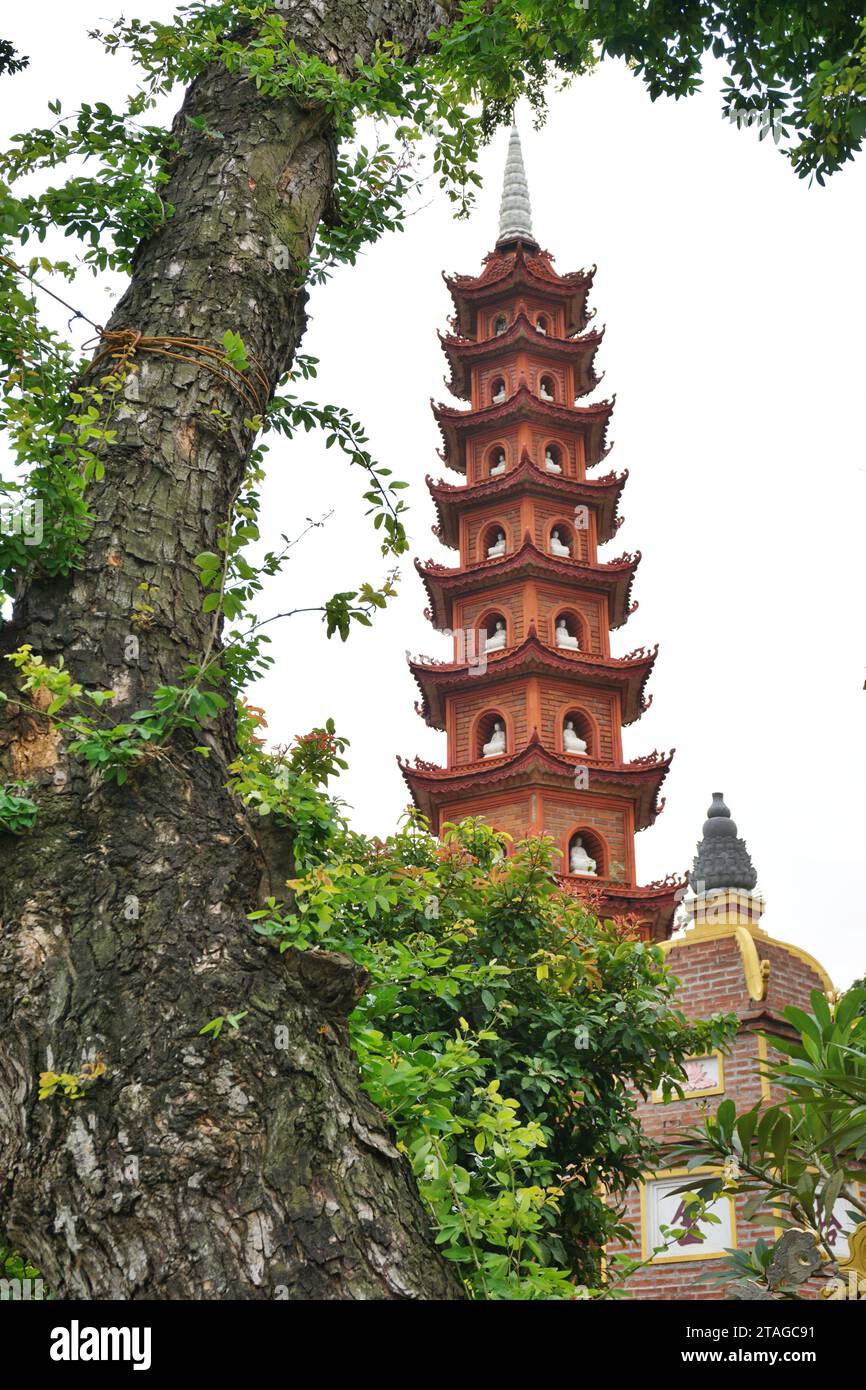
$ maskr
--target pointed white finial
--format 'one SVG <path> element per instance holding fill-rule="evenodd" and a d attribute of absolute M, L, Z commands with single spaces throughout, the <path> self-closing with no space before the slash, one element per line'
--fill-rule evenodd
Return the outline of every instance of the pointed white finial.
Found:
<path fill-rule="evenodd" d="M 530 197 L 524 166 L 519 133 L 516 124 L 511 129 L 509 145 L 506 161 L 500 210 L 500 219 L 498 243 L 520 239 L 533 242 Z"/>

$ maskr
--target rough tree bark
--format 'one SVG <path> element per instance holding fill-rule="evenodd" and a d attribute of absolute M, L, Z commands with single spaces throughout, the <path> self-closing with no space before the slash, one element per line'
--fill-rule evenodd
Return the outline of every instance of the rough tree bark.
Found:
<path fill-rule="evenodd" d="M 45 723 L 13 708 L 0 735 L 0 772 L 36 780 L 41 813 L 35 830 L 0 842 L 0 1224 L 63 1298 L 441 1298 L 458 1292 L 436 1253 L 407 1167 L 363 1092 L 345 1040 L 344 1020 L 362 984 L 356 967 L 338 957 L 279 957 L 252 937 L 245 919 L 274 861 L 223 784 L 233 752 L 231 720 L 223 720 L 206 761 L 181 740 L 122 788 L 106 786 L 67 756 Z M 83 565 L 68 581 L 32 584 L 0 634 L 0 656 L 28 641 L 49 660 L 62 656 L 78 681 L 119 692 L 121 716 L 147 701 L 156 684 L 178 682 L 188 657 L 201 657 L 210 636 L 193 557 L 215 547 L 252 444 L 242 422 L 249 408 L 210 373 L 157 356 L 143 356 L 128 386 L 103 482 L 90 490 L 95 521 Z M 250 83 L 213 66 L 191 85 L 175 127 L 183 148 L 165 196 L 177 212 L 137 253 L 134 276 L 108 327 L 152 335 L 181 334 L 218 344 L 227 327 L 239 332 L 273 387 L 292 359 L 305 325 L 304 296 L 289 290 L 331 194 L 336 152 L 322 114 L 265 98 Z M 431 3 L 330 1 L 296 6 L 297 39 L 349 72 L 355 52 L 368 55 L 376 38 L 395 38 L 416 55 L 443 12 Z M 82 1101 L 36 1101 L 39 1070 L 74 1071 L 98 1053 L 107 1070 Z M 141 636 L 140 662 L 123 660 L 136 586 L 143 580 L 157 587 L 155 625 Z M 248 1008 L 239 1032 L 214 1042 L 197 1034 L 208 1019 Z M 201 117 L 222 139 L 208 138 L 189 125 L 187 116 Z M 4 690 L 14 693 L 8 662 L 0 662 Z M 287 1028 L 288 1049 L 274 1046 L 278 1025 Z M 125 903 L 139 902 L 139 919 L 127 920 Z M 288 247 L 292 264 L 280 270 L 279 246 Z"/>

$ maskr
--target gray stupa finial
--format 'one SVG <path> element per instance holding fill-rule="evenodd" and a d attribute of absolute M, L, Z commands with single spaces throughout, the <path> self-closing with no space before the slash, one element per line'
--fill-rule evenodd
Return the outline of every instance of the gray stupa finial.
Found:
<path fill-rule="evenodd" d="M 511 131 L 505 167 L 500 212 L 499 235 L 497 245 L 507 242 L 522 240 L 535 244 L 532 229 L 531 209 L 528 185 L 525 172 L 519 133 L 516 124 Z"/>
<path fill-rule="evenodd" d="M 753 890 L 757 881 L 757 875 L 744 841 L 737 836 L 737 828 L 724 801 L 722 792 L 712 793 L 712 802 L 703 826 L 703 837 L 698 846 L 689 879 L 692 890 L 698 894 L 712 890 L 727 889 Z"/>

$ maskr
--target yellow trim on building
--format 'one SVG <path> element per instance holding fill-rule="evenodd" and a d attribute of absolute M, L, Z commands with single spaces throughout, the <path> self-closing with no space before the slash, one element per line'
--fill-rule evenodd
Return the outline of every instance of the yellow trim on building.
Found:
<path fill-rule="evenodd" d="M 769 1061 L 767 1039 L 763 1032 L 758 1032 L 757 1037 L 757 1049 L 758 1059 L 760 1064 L 759 1075 L 762 1099 L 768 1102 L 771 1098 L 771 1089 L 769 1077 L 764 1073 L 763 1066 Z"/>
<path fill-rule="evenodd" d="M 833 982 L 824 967 L 811 955 L 798 947 L 772 937 L 754 923 L 728 920 L 720 922 L 704 923 L 687 928 L 684 935 L 658 943 L 665 955 L 671 950 L 705 941 L 734 937 L 743 963 L 744 974 L 751 998 L 757 1002 L 765 999 L 769 973 L 769 962 L 760 959 L 758 948 L 764 944 L 777 947 L 798 959 L 814 971 L 828 993 L 835 994 Z"/>

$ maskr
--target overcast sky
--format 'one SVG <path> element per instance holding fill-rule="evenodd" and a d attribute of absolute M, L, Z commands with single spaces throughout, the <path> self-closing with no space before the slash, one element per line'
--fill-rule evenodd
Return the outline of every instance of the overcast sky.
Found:
<path fill-rule="evenodd" d="M 704 94 L 683 102 L 650 102 L 638 78 L 613 61 L 554 98 L 542 132 L 522 113 L 521 126 L 537 236 L 563 271 L 598 263 L 591 304 L 608 330 L 596 364 L 606 377 L 595 398 L 617 392 L 609 467 L 631 472 L 621 508 L 627 520 L 601 559 L 639 548 L 644 553 L 634 592 L 641 609 L 613 637 L 615 655 L 660 642 L 650 712 L 624 732 L 626 757 L 676 746 L 664 815 L 636 839 L 641 883 L 689 866 L 712 791 L 722 790 L 751 852 L 767 902 L 764 927 L 819 956 L 839 986 L 866 972 L 863 895 L 864 769 L 863 513 L 866 494 L 863 231 L 866 159 L 850 165 L 822 189 L 798 180 L 772 142 L 720 119 L 720 69 L 708 67 Z M 448 399 L 437 335 L 452 309 L 439 272 L 475 273 L 494 242 L 506 133 L 500 133 L 481 161 L 485 183 L 472 219 L 460 223 L 433 186 L 419 201 L 405 233 L 388 237 L 312 296 L 305 351 L 322 359 L 315 396 L 347 407 L 363 418 L 378 458 L 409 482 L 411 553 L 455 562 L 430 534 L 433 512 L 423 477 L 443 474 L 429 398 Z M 393 827 L 408 797 L 394 760 L 397 752 L 445 761 L 445 739 L 417 718 L 405 650 L 447 657 L 449 644 L 423 620 L 423 586 L 407 560 L 398 600 L 368 629 L 329 643 L 315 615 L 273 626 L 275 668 L 250 696 L 266 708 L 273 739 L 283 742 L 332 716 L 351 743 L 351 768 L 339 787 L 359 828 L 384 835 Z M 335 451 L 307 438 L 273 446 L 263 500 L 268 544 L 333 508 L 329 524 L 309 537 L 261 604 L 262 615 L 317 602 L 386 571 L 359 497 L 364 488 Z M 107 0 L 43 0 L 5 15 L 1 32 L 32 58 L 29 72 L 0 81 L 2 135 L 48 121 L 47 99 L 118 101 L 130 78 L 124 59 L 108 60 L 85 31 L 122 10 Z M 99 322 L 109 313 L 105 284 L 81 282 L 75 300 Z M 121 11 L 167 19 L 174 5 L 155 0 Z"/>

